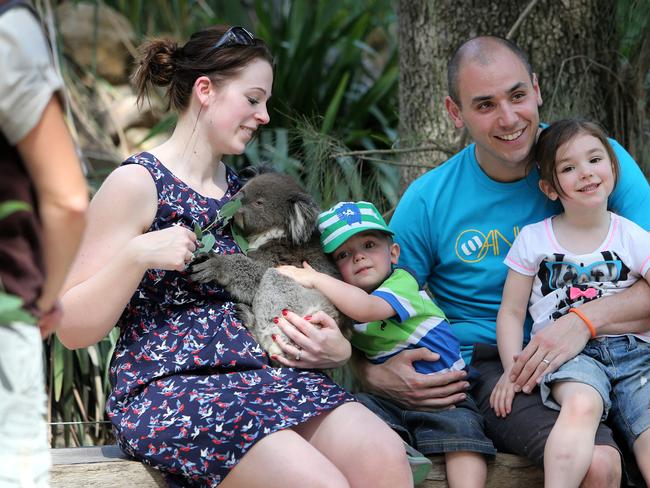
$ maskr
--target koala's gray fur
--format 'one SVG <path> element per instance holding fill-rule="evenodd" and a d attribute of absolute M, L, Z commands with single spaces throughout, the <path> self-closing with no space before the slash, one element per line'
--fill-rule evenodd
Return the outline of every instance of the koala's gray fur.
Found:
<path fill-rule="evenodd" d="M 232 218 L 250 244 L 248 255 L 241 254 L 223 255 L 211 253 L 208 259 L 193 266 L 192 279 L 200 282 L 217 281 L 238 301 L 242 321 L 265 350 L 271 355 L 281 355 L 282 351 L 272 339 L 272 335 L 278 335 L 286 341 L 291 342 L 280 330 L 272 319 L 281 316 L 282 309 L 288 309 L 302 316 L 310 315 L 319 310 L 326 312 L 341 325 L 348 320 L 317 290 L 304 288 L 292 279 L 277 272 L 274 268 L 279 265 L 289 264 L 301 267 L 305 260 L 316 270 L 338 277 L 339 273 L 331 259 L 322 251 L 316 229 L 317 218 L 320 210 L 314 200 L 288 176 L 276 173 L 262 173 L 249 180 L 235 197 L 241 199 L 242 205 Z"/>

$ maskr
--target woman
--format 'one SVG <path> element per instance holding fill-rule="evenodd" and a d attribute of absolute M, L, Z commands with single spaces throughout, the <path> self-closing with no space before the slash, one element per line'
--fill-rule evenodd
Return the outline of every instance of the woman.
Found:
<path fill-rule="evenodd" d="M 409 486 L 412 478 L 400 439 L 391 430 L 324 375 L 310 369 L 340 366 L 350 357 L 350 347 L 329 317 L 316 313 L 310 323 L 289 312 L 281 325 L 303 350 L 300 360 L 284 360 L 284 364 L 308 369 L 269 368 L 268 358 L 237 318 L 234 307 L 220 286 L 191 283 L 187 267 L 198 244 L 192 229 L 197 222 L 204 229 L 240 187 L 237 175 L 220 161 L 224 154 L 241 154 L 258 127 L 270 121 L 266 106 L 272 92 L 272 58 L 265 44 L 241 27 L 212 28 L 195 33 L 183 47 L 167 40 L 153 40 L 142 47 L 143 59 L 133 77 L 141 100 L 150 86 L 167 86 L 168 104 L 180 114 L 171 138 L 148 153 L 135 154 L 107 178 L 91 203 L 87 233 L 69 278 L 63 300 L 67 315 L 58 335 L 66 346 L 74 348 L 96 343 L 117 323 L 122 331 L 111 366 L 112 393 L 106 405 L 119 445 L 129 454 L 164 471 L 170 485 L 211 486 L 341 486 Z M 214 230 L 216 253 L 239 252 L 227 229 Z"/>

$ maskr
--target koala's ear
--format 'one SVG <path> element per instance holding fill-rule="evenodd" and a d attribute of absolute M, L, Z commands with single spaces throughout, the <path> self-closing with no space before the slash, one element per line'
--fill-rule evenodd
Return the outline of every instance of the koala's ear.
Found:
<path fill-rule="evenodd" d="M 315 202 L 308 194 L 300 193 L 295 193 L 289 199 L 291 209 L 288 218 L 288 233 L 294 244 L 301 245 L 309 241 L 315 229 L 317 217 L 319 213 L 319 209 Z"/>
<path fill-rule="evenodd" d="M 238 171 L 238 175 L 240 179 L 245 184 L 246 182 L 259 174 L 259 168 L 254 166 L 248 166 Z"/>

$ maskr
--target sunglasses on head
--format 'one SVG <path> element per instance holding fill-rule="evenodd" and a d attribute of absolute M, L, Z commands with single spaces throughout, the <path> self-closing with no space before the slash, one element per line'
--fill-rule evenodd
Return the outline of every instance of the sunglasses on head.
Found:
<path fill-rule="evenodd" d="M 239 26 L 234 26 L 227 30 L 215 44 L 214 43 L 213 49 L 217 49 L 234 45 L 239 45 L 250 46 L 254 44 L 255 40 L 253 34 L 244 28 Z"/>

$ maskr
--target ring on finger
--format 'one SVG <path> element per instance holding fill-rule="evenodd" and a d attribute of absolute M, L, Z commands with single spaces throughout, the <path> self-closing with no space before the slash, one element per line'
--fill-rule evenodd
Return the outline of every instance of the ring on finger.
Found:
<path fill-rule="evenodd" d="M 542 358 L 542 362 L 546 364 L 547 366 L 550 365 L 550 361 L 548 359 L 544 358 L 543 360 Z"/>
<path fill-rule="evenodd" d="M 302 350 L 299 348 L 298 347 L 298 351 L 295 357 L 295 361 L 300 361 L 301 359 Z"/>

